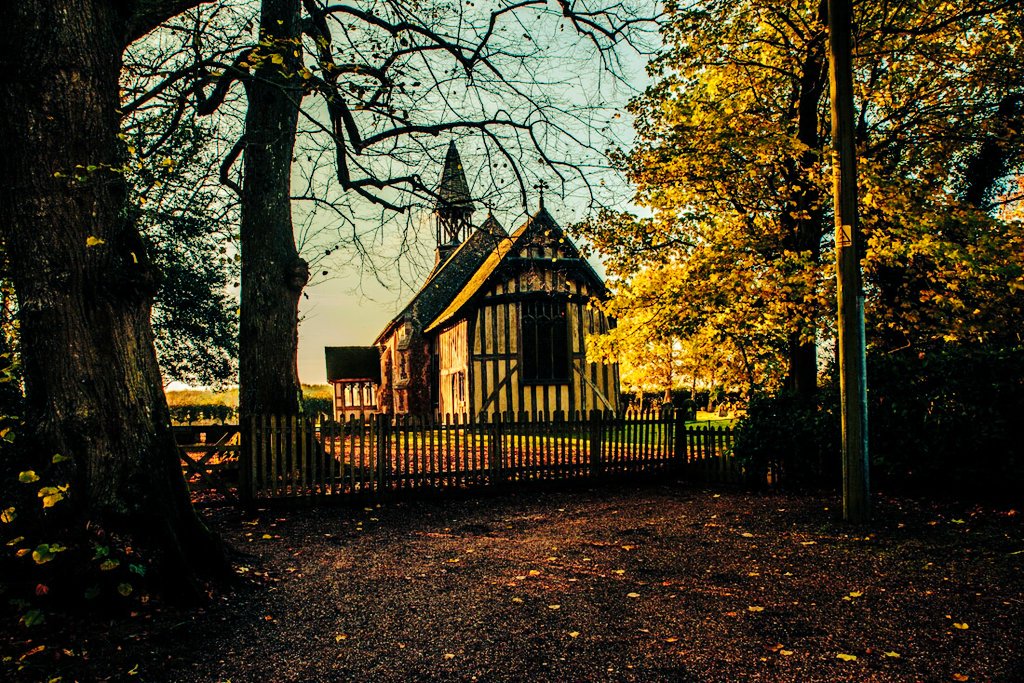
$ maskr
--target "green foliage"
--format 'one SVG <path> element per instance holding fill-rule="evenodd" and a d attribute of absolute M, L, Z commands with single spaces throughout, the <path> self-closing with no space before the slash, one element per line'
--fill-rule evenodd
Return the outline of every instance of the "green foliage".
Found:
<path fill-rule="evenodd" d="M 999 499 L 1019 498 L 1019 483 L 1024 475 L 1024 448 L 1020 417 L 1024 412 L 1024 347 L 1002 348 L 979 345 L 940 345 L 928 352 L 872 353 L 868 359 L 869 393 L 869 446 L 873 487 L 890 493 L 903 492 Z M 841 462 L 837 380 L 831 379 L 821 388 L 818 405 L 803 402 L 788 394 L 762 395 L 751 401 L 747 416 L 737 424 L 736 455 L 746 460 L 753 472 L 764 472 L 767 467 L 781 474 L 782 485 L 838 487 Z"/>
<path fill-rule="evenodd" d="M 132 133 L 122 135 L 133 161 L 128 165 L 139 228 L 147 243 L 148 255 L 162 272 L 161 287 L 155 299 L 152 318 L 159 360 L 165 378 L 193 385 L 216 385 L 233 380 L 236 370 L 238 325 L 237 302 L 230 290 L 240 274 L 234 234 L 238 211 L 216 179 L 216 166 L 220 158 L 213 131 L 200 125 L 194 118 L 177 121 L 167 111 L 160 114 L 137 114 L 126 126 Z M 152 147 L 162 140 L 159 150 Z"/>
<path fill-rule="evenodd" d="M 169 407 L 173 424 L 191 425 L 195 423 L 216 423 L 223 424 L 237 420 L 237 407 L 214 403 L 198 403 L 194 404 L 178 405 Z"/>
<path fill-rule="evenodd" d="M 873 476 L 879 487 L 969 494 L 973 496 L 1019 496 L 1019 485 L 1024 475 L 1024 435 L 1021 418 L 1024 413 L 1024 347 L 1001 348 L 978 344 L 970 345 L 942 345 L 930 351 L 872 355 L 869 359 L 869 423 Z"/>
<path fill-rule="evenodd" d="M 784 487 L 796 489 L 838 485 L 840 468 L 840 434 L 836 401 L 829 401 L 823 407 L 785 392 L 773 395 L 760 394 L 751 399 L 746 416 L 737 423 L 735 435 L 735 455 L 743 461 L 752 481 L 759 484 L 766 481 L 766 473 L 770 471 L 774 480 Z M 822 397 L 832 396 L 826 391 L 822 391 Z"/>

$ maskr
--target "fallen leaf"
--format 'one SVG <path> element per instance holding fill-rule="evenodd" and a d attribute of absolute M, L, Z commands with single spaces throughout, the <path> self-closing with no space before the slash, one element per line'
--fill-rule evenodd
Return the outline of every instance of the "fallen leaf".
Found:
<path fill-rule="evenodd" d="M 846 661 L 856 661 L 858 656 L 843 653 L 838 653 L 836 658 Z"/>
<path fill-rule="evenodd" d="M 676 637 L 670 637 L 665 640 L 666 643 L 673 643 L 678 641 L 678 638 Z"/>
<path fill-rule="evenodd" d="M 764 608 L 763 606 L 748 606 L 748 611 L 753 612 L 761 612 L 765 609 Z"/>
<path fill-rule="evenodd" d="M 523 603 L 523 599 L 518 597 L 514 597 L 510 600 L 514 603 L 518 604 L 522 604 Z"/>
<path fill-rule="evenodd" d="M 967 630 L 970 626 L 966 623 L 954 623 L 953 625 L 955 629 L 962 630 Z"/>
<path fill-rule="evenodd" d="M 453 659 L 455 658 L 455 654 L 451 653 L 445 653 L 444 655 L 444 659 L 448 660 Z"/>
<path fill-rule="evenodd" d="M 849 597 L 854 598 L 858 598 L 862 596 L 864 592 L 858 591 L 853 591 L 849 593 Z"/>
<path fill-rule="evenodd" d="M 551 604 L 553 605 L 548 605 L 548 608 L 552 610 L 556 610 L 560 609 L 561 606 L 558 604 Z"/>
<path fill-rule="evenodd" d="M 779 654 L 783 656 L 790 656 L 794 654 L 794 652 L 790 650 L 781 650 L 780 649 Z"/>
<path fill-rule="evenodd" d="M 755 536 L 751 533 L 749 532 L 745 532 L 741 534 L 742 537 L 747 538 L 752 538 Z"/>
<path fill-rule="evenodd" d="M 538 570 L 531 569 L 528 573 L 529 576 L 536 576 L 540 575 L 541 572 Z"/>
<path fill-rule="evenodd" d="M 640 597 L 640 594 L 635 592 L 631 592 L 627 594 L 628 599 L 629 598 L 633 598 L 635 599 Z"/>
<path fill-rule="evenodd" d="M 577 631 L 573 631 L 568 634 L 571 638 L 576 638 L 581 634 Z"/>
<path fill-rule="evenodd" d="M 896 658 L 900 658 L 900 654 L 894 651 L 888 651 L 883 654 L 887 657 Z"/>
<path fill-rule="evenodd" d="M 612 573 L 619 575 L 623 575 L 625 572 L 625 570 L 621 569 L 614 569 L 616 570 L 612 570 Z"/>
<path fill-rule="evenodd" d="M 969 680 L 969 676 L 960 673 L 952 674 L 952 680 L 960 682 L 964 682 Z"/>
<path fill-rule="evenodd" d="M 335 636 L 335 638 L 336 642 L 340 642 L 348 639 L 348 635 L 346 634 L 339 634 Z"/>

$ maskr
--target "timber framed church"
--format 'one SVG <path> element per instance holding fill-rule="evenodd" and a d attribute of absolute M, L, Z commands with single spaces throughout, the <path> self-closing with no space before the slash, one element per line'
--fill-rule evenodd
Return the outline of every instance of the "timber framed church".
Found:
<path fill-rule="evenodd" d="M 591 299 L 605 297 L 605 284 L 545 208 L 541 197 L 538 211 L 510 234 L 490 215 L 476 227 L 472 221 L 475 207 L 457 149 L 451 142 L 442 171 L 435 210 L 437 247 L 434 267 L 413 299 L 379 334 L 372 347 L 326 347 L 328 381 L 334 386 L 335 420 L 377 412 L 395 415 L 524 413 L 547 414 L 618 410 L 619 381 L 617 365 L 587 361 L 585 337 L 606 332 L 612 323 L 603 312 L 590 305 Z"/>

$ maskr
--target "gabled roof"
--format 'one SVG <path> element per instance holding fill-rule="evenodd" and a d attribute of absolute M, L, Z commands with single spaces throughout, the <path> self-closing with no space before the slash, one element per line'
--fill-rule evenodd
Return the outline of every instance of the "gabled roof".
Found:
<path fill-rule="evenodd" d="M 325 347 L 325 354 L 327 378 L 329 382 L 354 379 L 365 379 L 380 383 L 380 352 L 376 347 L 352 346 L 342 347 Z"/>
<path fill-rule="evenodd" d="M 453 140 L 449 145 L 446 156 L 438 189 L 438 200 L 436 206 L 438 210 L 455 208 L 473 210 L 474 206 L 472 202 L 468 184 L 460 157 Z"/>
<path fill-rule="evenodd" d="M 538 212 L 521 225 L 512 236 L 502 240 L 486 257 L 459 292 L 457 292 L 444 309 L 427 324 L 424 331 L 431 332 L 455 316 L 486 284 L 498 267 L 532 237 L 544 232 L 548 238 L 564 239 L 564 246 L 584 275 L 598 291 L 603 291 L 604 284 L 600 277 L 580 254 L 561 228 L 542 205 Z"/>
<path fill-rule="evenodd" d="M 420 329 L 436 317 L 463 288 L 480 266 L 500 244 L 508 239 L 506 231 L 492 216 L 479 227 L 443 262 L 433 270 L 422 287 L 407 305 L 384 329 L 375 340 L 375 344 L 384 343 L 395 327 L 403 321 L 412 321 Z"/>

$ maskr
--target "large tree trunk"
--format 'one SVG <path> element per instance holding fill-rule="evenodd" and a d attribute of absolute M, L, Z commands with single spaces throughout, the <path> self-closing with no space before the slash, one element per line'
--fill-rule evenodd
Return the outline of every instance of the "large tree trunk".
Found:
<path fill-rule="evenodd" d="M 120 170 L 126 161 L 119 135 L 119 77 L 122 53 L 128 34 L 125 17 L 104 0 L 21 0 L 4 4 L 0 14 L 0 128 L 5 134 L 5 153 L 0 156 L 0 234 L 5 242 L 20 311 L 20 335 L 31 445 L 43 459 L 57 453 L 73 458 L 70 493 L 75 525 L 89 523 L 119 535 L 151 561 L 165 590 L 198 596 L 202 577 L 222 575 L 229 570 L 221 544 L 194 513 L 180 467 L 150 329 L 150 308 L 159 277 L 148 259 L 127 203 L 127 185 Z"/>
<path fill-rule="evenodd" d="M 261 38 L 272 45 L 260 50 L 265 57 L 247 85 L 248 105 L 246 120 L 241 216 L 242 281 L 239 360 L 240 412 L 243 422 L 255 414 L 297 414 L 302 394 L 297 371 L 298 300 L 309 276 L 307 264 L 299 256 L 295 246 L 291 213 L 291 172 L 293 148 L 302 93 L 301 79 L 293 75 L 299 66 L 290 41 L 300 37 L 300 0 L 262 0 Z M 276 65 L 270 55 L 280 53 L 284 62 Z"/>
<path fill-rule="evenodd" d="M 787 248 L 800 252 L 809 252 L 814 263 L 819 263 L 821 258 L 821 241 L 824 228 L 824 217 L 819 187 L 808 177 L 817 160 L 822 142 L 819 132 L 819 106 L 827 81 L 827 58 L 823 31 L 809 42 L 802 66 L 802 73 L 795 99 L 796 137 L 805 147 L 803 152 L 787 164 L 788 185 L 794 188 L 781 218 Z M 817 345 L 813 339 L 794 331 L 789 335 L 787 388 L 799 397 L 809 400 L 815 396 L 817 389 Z M 815 325 L 814 321 L 803 321 L 802 326 L 813 331 Z"/>

